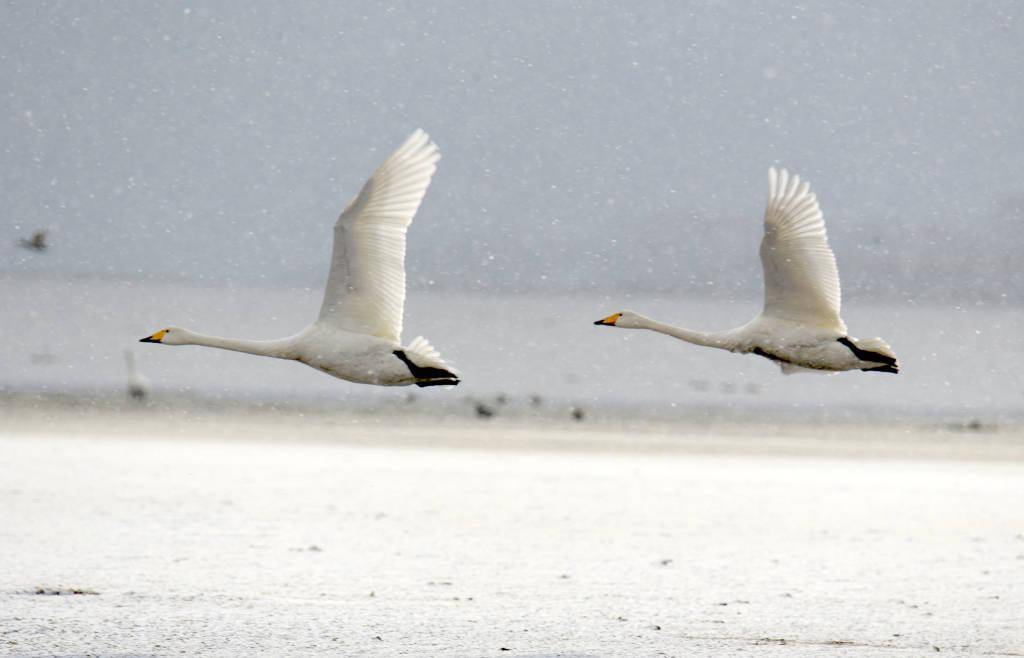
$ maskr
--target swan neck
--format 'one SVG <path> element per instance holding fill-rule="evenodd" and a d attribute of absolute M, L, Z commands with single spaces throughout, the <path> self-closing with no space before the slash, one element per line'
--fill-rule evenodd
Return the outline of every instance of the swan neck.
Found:
<path fill-rule="evenodd" d="M 647 329 L 668 335 L 686 342 L 702 346 L 729 349 L 728 341 L 718 334 L 701 332 L 691 330 L 662 323 L 646 318 L 642 319 L 642 326 Z"/>
<path fill-rule="evenodd" d="M 286 341 L 278 340 L 256 340 L 227 338 L 201 334 L 193 332 L 189 332 L 183 344 L 196 345 L 277 358 L 291 358 L 286 349 Z"/>

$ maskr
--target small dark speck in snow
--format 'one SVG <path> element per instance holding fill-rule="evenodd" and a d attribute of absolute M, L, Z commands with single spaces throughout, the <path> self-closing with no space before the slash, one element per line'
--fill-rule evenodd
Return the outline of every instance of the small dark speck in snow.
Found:
<path fill-rule="evenodd" d="M 57 596 L 62 595 L 98 595 L 99 592 L 92 590 L 80 588 L 59 588 L 37 587 L 32 593 L 39 595 Z"/>

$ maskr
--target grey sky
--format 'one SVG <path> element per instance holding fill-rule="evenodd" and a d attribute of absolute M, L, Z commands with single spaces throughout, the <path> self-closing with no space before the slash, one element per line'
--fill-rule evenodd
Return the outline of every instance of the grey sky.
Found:
<path fill-rule="evenodd" d="M 418 125 L 432 134 L 445 156 L 409 239 L 410 284 L 463 289 L 638 289 L 752 295 L 761 287 L 756 251 L 769 164 L 783 164 L 810 180 L 822 202 L 847 295 L 946 298 L 949 294 L 1013 299 L 1024 290 L 1019 258 L 1024 238 L 1024 37 L 1019 2 L 824 3 L 742 2 L 530 3 L 267 3 L 244 1 L 211 3 L 21 3 L 0 7 L 0 75 L 3 115 L 4 272 L 55 271 L 317 284 L 326 276 L 332 222 L 377 163 Z M 38 226 L 55 226 L 54 249 L 42 258 L 16 250 L 16 237 Z"/>

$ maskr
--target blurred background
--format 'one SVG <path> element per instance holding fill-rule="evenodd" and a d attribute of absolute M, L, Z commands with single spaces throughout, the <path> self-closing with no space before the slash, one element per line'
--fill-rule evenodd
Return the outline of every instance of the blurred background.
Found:
<path fill-rule="evenodd" d="M 380 161 L 418 126 L 430 132 L 444 156 L 409 236 L 406 340 L 423 333 L 465 376 L 459 389 L 413 391 L 421 400 L 450 401 L 478 395 L 627 410 L 743 409 L 850 416 L 897 415 L 995 419 L 1022 417 L 1021 349 L 1024 230 L 1024 21 L 1018 2 L 629 3 L 279 3 L 229 1 L 213 3 L 21 3 L 0 7 L 3 212 L 0 269 L 0 391 L 93 393 L 124 388 L 124 349 L 131 349 L 154 391 L 261 400 L 321 399 L 330 403 L 390 402 L 410 391 L 353 386 L 293 364 L 198 348 L 168 349 L 135 343 L 168 324 L 235 337 L 268 338 L 294 334 L 315 317 L 326 274 L 334 219 Z M 843 281 L 844 316 L 854 337 L 885 337 L 901 356 L 901 375 L 782 376 L 765 360 L 704 350 L 657 335 L 594 328 L 593 320 L 626 308 L 702 330 L 743 324 L 760 308 L 761 274 L 757 251 L 770 165 L 782 165 L 808 179 L 820 199 Z M 30 244 L 38 230 L 47 230 L 45 251 Z"/>

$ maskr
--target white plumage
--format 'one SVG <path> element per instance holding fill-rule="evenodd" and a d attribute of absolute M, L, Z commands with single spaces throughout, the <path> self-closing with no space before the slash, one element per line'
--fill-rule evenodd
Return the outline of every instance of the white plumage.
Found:
<path fill-rule="evenodd" d="M 157 332 L 142 341 L 174 345 L 200 345 L 296 360 L 343 380 L 378 385 L 458 385 L 458 375 L 421 336 L 404 348 L 401 344 L 405 291 L 405 268 L 406 232 L 424 196 L 440 158 L 439 149 L 422 130 L 417 130 L 377 169 L 335 223 L 331 267 L 318 320 L 295 336 L 267 342 L 213 337 L 174 327 Z"/>
<path fill-rule="evenodd" d="M 340 215 L 335 225 L 331 269 L 319 318 L 354 332 L 372 335 L 398 342 L 401 336 L 405 294 L 405 265 L 406 233 L 430 183 L 441 154 L 425 132 L 417 131 L 382 164 Z"/>
<path fill-rule="evenodd" d="M 840 315 L 841 297 L 839 277 L 834 255 L 829 246 L 822 212 L 807 182 L 772 167 L 769 171 L 769 196 L 764 218 L 764 234 L 760 248 L 765 288 L 763 311 L 746 325 L 729 331 L 710 333 L 692 331 L 658 322 L 629 311 L 614 314 L 594 323 L 599 325 L 648 329 L 700 345 L 763 356 L 778 363 L 786 374 L 807 370 L 826 371 L 860 370 L 898 373 L 897 359 L 889 346 L 879 338 L 861 341 L 849 337 Z"/>

